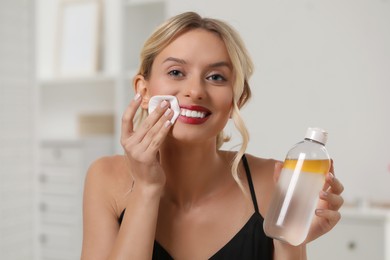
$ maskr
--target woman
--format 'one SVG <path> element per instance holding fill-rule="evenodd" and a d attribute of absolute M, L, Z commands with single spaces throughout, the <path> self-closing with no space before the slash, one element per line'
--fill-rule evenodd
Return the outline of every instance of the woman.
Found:
<path fill-rule="evenodd" d="M 86 180 L 84 196 L 84 233 L 82 259 L 284 259 L 306 259 L 306 244 L 332 229 L 341 217 L 338 210 L 344 202 L 340 195 L 344 187 L 330 172 L 326 177 L 326 188 L 320 195 L 320 202 L 307 239 L 301 246 L 294 247 L 265 236 L 262 227 L 263 221 L 281 164 L 275 160 L 263 159 L 244 153 L 248 140 L 248 135 L 238 110 L 246 103 L 250 96 L 248 81 L 252 71 L 252 64 L 244 45 L 235 31 L 225 23 L 217 20 L 202 18 L 196 13 L 189 12 L 175 16 L 160 26 L 147 41 L 142 51 L 140 69 L 134 80 L 135 96 L 123 115 L 121 142 L 126 155 L 101 158 L 90 167 Z M 173 113 L 168 102 L 164 101 L 135 128 L 134 119 L 138 108 L 145 113 L 150 98 L 156 95 L 171 95 L 177 97 L 182 113 L 174 124 L 170 123 Z M 222 131 L 230 117 L 243 137 L 243 145 L 238 152 L 219 150 L 222 143 L 227 140 Z"/>

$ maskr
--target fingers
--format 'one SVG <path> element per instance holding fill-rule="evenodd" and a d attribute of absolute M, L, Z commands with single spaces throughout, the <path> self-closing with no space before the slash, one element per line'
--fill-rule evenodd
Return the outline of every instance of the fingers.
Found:
<path fill-rule="evenodd" d="M 326 183 L 323 190 L 320 193 L 320 198 L 321 200 L 319 204 L 320 208 L 316 209 L 315 214 L 320 217 L 327 221 L 320 221 L 323 230 L 326 232 L 330 230 L 338 223 L 341 218 L 341 215 L 339 211 L 344 202 L 344 200 L 341 194 L 343 192 L 344 188 L 341 182 L 334 176 L 333 162 L 332 160 L 332 165 L 330 171 L 325 177 Z"/>
<path fill-rule="evenodd" d="M 323 218 L 327 219 L 326 220 L 325 222 L 322 222 L 322 225 L 326 225 L 322 227 L 326 233 L 328 231 L 331 229 L 338 223 L 341 218 L 341 216 L 340 212 L 327 209 L 317 209 L 315 212 L 316 216 Z"/>
<path fill-rule="evenodd" d="M 328 173 L 326 177 L 326 186 L 327 188 L 321 191 L 320 194 L 320 199 L 321 199 L 328 202 L 328 207 L 330 210 L 334 210 L 336 211 L 340 209 L 344 202 L 344 200 L 340 194 L 344 191 L 344 187 L 340 181 L 336 178 L 334 176 L 332 173 Z"/>
<path fill-rule="evenodd" d="M 165 128 L 171 126 L 166 122 L 174 115 L 169 107 L 169 102 L 164 100 L 156 108 L 146 119 L 134 135 L 134 141 L 138 143 L 144 141 L 145 149 L 148 147 L 151 141 L 156 134 L 161 130 L 165 124 Z"/>
<path fill-rule="evenodd" d="M 325 191 L 321 191 L 320 194 L 320 199 L 321 199 L 328 202 L 328 207 L 330 210 L 334 210 L 336 211 L 340 209 L 344 202 L 344 200 L 342 197 L 342 196 L 329 192 Z"/>
<path fill-rule="evenodd" d="M 141 97 L 139 93 L 137 93 L 134 98 L 130 103 L 126 110 L 125 111 L 122 117 L 121 134 L 121 142 L 123 146 L 124 141 L 130 137 L 133 132 L 133 121 L 136 113 L 140 105 L 141 101 Z"/>
<path fill-rule="evenodd" d="M 145 149 L 149 152 L 154 153 L 156 153 L 160 147 L 162 143 L 169 131 L 172 124 L 170 120 L 171 119 L 173 115 L 173 111 L 169 108 L 168 108 L 163 115 L 160 120 L 158 120 L 156 124 L 149 130 L 145 136 L 143 141 Z"/>
<path fill-rule="evenodd" d="M 277 182 L 280 176 L 281 170 L 282 172 L 283 164 L 283 163 L 279 161 L 276 161 L 274 167 L 274 173 L 273 178 L 275 183 Z"/>
<path fill-rule="evenodd" d="M 326 177 L 326 181 L 324 185 L 323 190 L 325 190 L 329 189 L 332 179 L 334 179 L 338 180 L 335 178 L 334 163 L 333 159 L 330 159 L 330 167 L 329 172 Z M 342 185 L 341 186 L 341 192 L 339 193 L 340 195 L 343 190 L 344 189 Z M 340 182 L 337 183 L 341 184 Z"/>
<path fill-rule="evenodd" d="M 336 194 L 340 194 L 344 191 L 344 187 L 342 183 L 339 181 L 340 180 L 333 175 L 335 174 L 329 173 L 328 173 L 326 177 L 326 182 L 328 183 L 329 187 L 332 191 L 332 192 Z"/>
<path fill-rule="evenodd" d="M 163 100 L 160 104 L 160 105 L 156 107 L 156 108 L 148 117 L 143 124 L 140 129 L 140 131 L 147 132 L 151 129 L 154 125 L 161 117 L 169 107 L 169 102 L 165 100 Z"/>
<path fill-rule="evenodd" d="M 334 171 L 334 162 L 332 158 L 331 160 L 331 164 L 329 172 L 330 172 L 334 175 L 335 174 Z"/>
<path fill-rule="evenodd" d="M 137 95 L 127 108 L 122 118 L 122 131 L 121 142 L 126 152 L 134 158 L 142 158 L 144 160 L 148 161 L 155 157 L 154 153 L 158 150 L 169 131 L 171 124 L 170 120 L 173 116 L 173 112 L 169 107 L 169 102 L 163 100 L 160 104 L 144 121 L 137 131 L 134 131 L 133 126 L 133 122 L 136 112 L 140 105 L 141 99 L 139 95 Z M 152 153 L 144 154 L 143 153 L 148 150 Z"/>

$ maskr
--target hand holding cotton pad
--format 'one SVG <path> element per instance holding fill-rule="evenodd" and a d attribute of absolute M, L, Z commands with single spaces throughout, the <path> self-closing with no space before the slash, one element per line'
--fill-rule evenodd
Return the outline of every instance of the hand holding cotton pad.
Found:
<path fill-rule="evenodd" d="M 149 114 L 153 112 L 158 105 L 164 100 L 170 102 L 170 108 L 173 110 L 174 114 L 171 120 L 171 122 L 173 125 L 180 114 L 180 109 L 177 98 L 175 96 L 167 95 L 159 95 L 157 96 L 153 96 L 149 101 L 148 112 Z"/>

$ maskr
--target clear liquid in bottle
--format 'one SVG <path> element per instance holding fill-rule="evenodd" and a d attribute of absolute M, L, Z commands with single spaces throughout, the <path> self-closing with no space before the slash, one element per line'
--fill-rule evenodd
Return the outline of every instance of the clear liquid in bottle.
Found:
<path fill-rule="evenodd" d="M 319 198 L 319 193 L 323 187 L 326 173 L 330 170 L 330 159 L 327 151 L 325 145 L 327 138 L 327 133 L 321 129 L 315 128 L 309 128 L 305 137 L 304 141 L 297 144 L 288 152 L 268 210 L 264 223 L 264 230 L 267 236 L 284 241 L 292 245 L 296 246 L 300 244 L 305 240 L 309 230 Z"/>

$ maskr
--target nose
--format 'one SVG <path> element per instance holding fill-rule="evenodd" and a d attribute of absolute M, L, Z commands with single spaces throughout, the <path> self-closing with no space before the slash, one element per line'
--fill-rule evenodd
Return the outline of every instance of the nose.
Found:
<path fill-rule="evenodd" d="M 201 80 L 197 80 L 193 79 L 186 82 L 185 93 L 184 93 L 186 97 L 190 98 L 195 101 L 204 99 L 206 95 L 206 87 L 203 81 Z"/>

